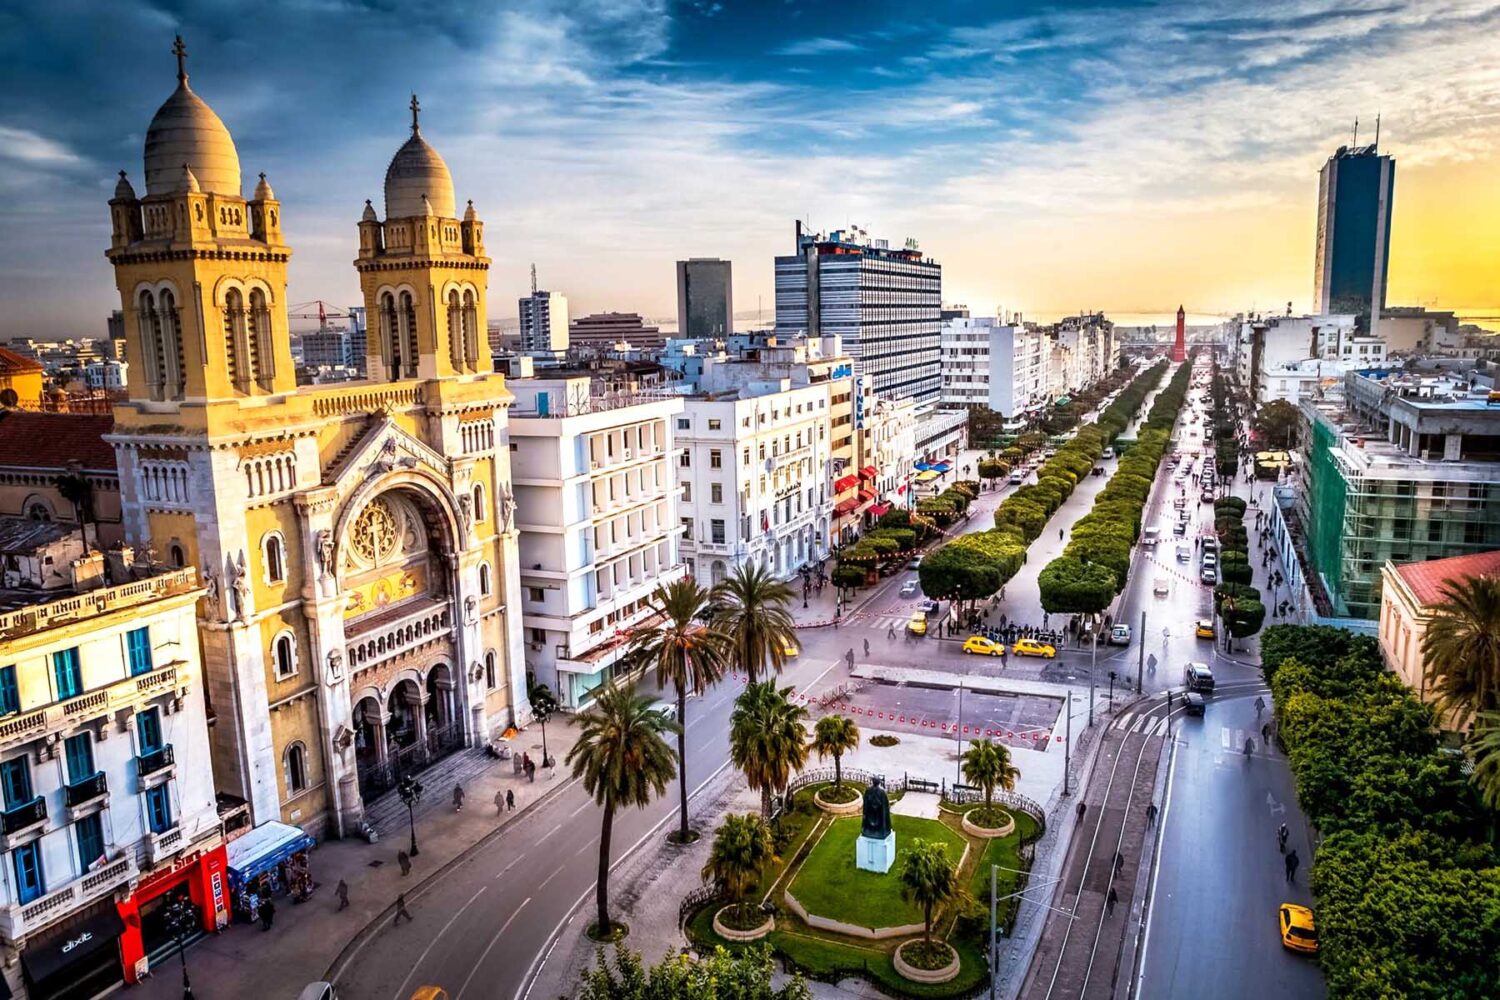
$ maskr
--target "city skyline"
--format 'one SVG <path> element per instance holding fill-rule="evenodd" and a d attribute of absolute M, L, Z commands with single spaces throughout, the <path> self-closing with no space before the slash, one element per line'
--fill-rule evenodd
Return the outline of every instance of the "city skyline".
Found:
<path fill-rule="evenodd" d="M 355 301 L 356 221 L 365 197 L 377 198 L 392 144 L 404 133 L 410 91 L 423 96 L 425 130 L 490 223 L 495 302 L 525 294 L 532 260 L 581 315 L 603 310 L 674 314 L 673 262 L 695 255 L 733 260 L 740 316 L 758 299 L 771 315 L 774 264 L 795 218 L 824 231 L 853 223 L 894 242 L 913 236 L 945 269 L 943 297 L 985 315 L 998 307 L 1039 317 L 1090 309 L 1169 316 L 1180 301 L 1199 314 L 1310 307 L 1318 169 L 1362 118 L 1361 142 L 1382 114 L 1382 146 L 1402 167 L 1393 213 L 1389 303 L 1500 314 L 1487 274 L 1500 248 L 1500 195 L 1493 190 L 1500 83 L 1484 64 L 1484 40 L 1500 19 L 1500 5 L 1480 2 L 1344 7 L 1301 0 L 1249 18 L 1221 3 L 1034 11 L 1029 4 L 936 6 L 922 26 L 904 21 L 894 4 L 842 11 L 789 2 L 767 17 L 765 4 L 527 4 L 457 8 L 437 18 L 396 2 L 373 11 L 271 5 L 250 22 L 218 11 L 173 13 L 126 2 L 78 18 L 79 4 L 22 5 L 1 41 L 17 96 L 0 122 L 0 223 L 11 237 L 0 251 L 7 311 L 0 336 L 88 336 L 115 296 L 102 250 L 109 240 L 105 202 L 121 167 L 139 184 L 141 125 L 172 89 L 171 34 L 185 34 L 194 88 L 217 109 L 237 141 L 247 184 L 265 170 L 286 209 L 286 235 L 295 252 L 288 300 Z M 380 52 L 400 43 L 402 59 L 328 59 L 327 38 L 346 39 L 339 52 Z"/>

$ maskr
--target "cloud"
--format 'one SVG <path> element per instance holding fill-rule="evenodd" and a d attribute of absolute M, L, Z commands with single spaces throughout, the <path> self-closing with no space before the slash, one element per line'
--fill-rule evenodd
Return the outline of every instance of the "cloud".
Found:
<path fill-rule="evenodd" d="M 62 166 L 74 166 L 83 162 L 82 158 L 64 145 L 30 130 L 0 125 L 0 158 L 12 159 L 35 167 Z"/>
<path fill-rule="evenodd" d="M 772 51 L 774 55 L 793 57 L 802 57 L 858 51 L 861 46 L 848 40 L 828 37 L 813 37 L 790 42 Z"/>

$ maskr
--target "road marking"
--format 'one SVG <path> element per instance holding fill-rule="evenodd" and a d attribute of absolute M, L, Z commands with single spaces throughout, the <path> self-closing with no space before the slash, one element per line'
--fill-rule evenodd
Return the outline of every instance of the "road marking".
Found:
<path fill-rule="evenodd" d="M 497 881 L 507 873 L 518 863 L 525 857 L 524 853 L 517 856 L 498 873 L 493 879 Z"/>
<path fill-rule="evenodd" d="M 527 897 L 511 914 L 486 948 L 455 996 L 460 999 L 468 986 L 483 964 L 491 950 L 519 914 L 530 901 L 532 897 Z"/>
<path fill-rule="evenodd" d="M 411 969 L 396 992 L 394 1000 L 401 1000 L 408 995 L 407 988 L 418 969 L 431 951 L 444 936 L 452 925 L 473 902 L 484 892 L 486 887 L 481 886 L 471 897 L 447 922 L 422 952 L 412 965 Z"/>
<path fill-rule="evenodd" d="M 592 838 L 575 853 L 575 857 L 583 853 L 592 849 L 597 845 L 599 838 L 596 836 Z"/>
<path fill-rule="evenodd" d="M 587 800 L 570 814 L 569 815 L 570 819 L 576 816 L 585 809 L 593 805 L 593 800 Z"/>
<path fill-rule="evenodd" d="M 542 843 L 549 840 L 563 828 L 563 821 L 559 821 L 546 835 L 537 843 Z"/>
<path fill-rule="evenodd" d="M 555 877 L 562 872 L 564 866 L 560 865 L 545 879 L 538 887 L 538 891 L 544 888 Z"/>

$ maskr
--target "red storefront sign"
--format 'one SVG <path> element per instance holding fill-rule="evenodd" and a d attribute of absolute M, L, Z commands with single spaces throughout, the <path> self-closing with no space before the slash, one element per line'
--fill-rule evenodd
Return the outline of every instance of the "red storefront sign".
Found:
<path fill-rule="evenodd" d="M 176 858 L 170 866 L 151 873 L 140 881 L 131 897 L 116 905 L 125 927 L 119 941 L 126 982 L 134 984 L 139 981 L 146 949 L 142 934 L 142 909 L 154 900 L 180 887 L 184 888 L 200 913 L 203 931 L 215 932 L 229 923 L 229 903 L 225 889 L 227 862 L 225 847 L 221 844 L 205 852 L 190 851 Z"/>

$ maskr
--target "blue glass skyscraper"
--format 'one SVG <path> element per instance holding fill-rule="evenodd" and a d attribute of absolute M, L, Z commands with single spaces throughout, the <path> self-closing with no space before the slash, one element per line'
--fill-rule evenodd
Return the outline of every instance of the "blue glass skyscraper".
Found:
<path fill-rule="evenodd" d="M 1328 160 L 1320 172 L 1315 270 L 1314 313 L 1343 313 L 1359 315 L 1366 328 L 1373 308 L 1377 314 L 1385 305 L 1395 165 L 1393 157 L 1379 154 L 1375 144 L 1362 147 L 1340 147 Z"/>

